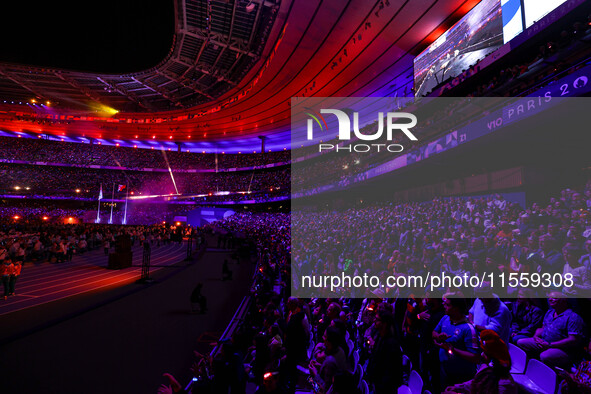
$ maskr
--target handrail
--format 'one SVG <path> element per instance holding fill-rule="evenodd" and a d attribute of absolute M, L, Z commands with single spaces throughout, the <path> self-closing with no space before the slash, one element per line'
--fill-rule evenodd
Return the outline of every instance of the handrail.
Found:
<path fill-rule="evenodd" d="M 242 301 L 239 306 L 227 327 L 220 338 L 221 339 L 226 338 L 232 335 L 241 323 L 243 322 L 245 313 L 247 312 L 250 306 L 252 299 L 250 295 L 243 297 Z M 212 358 L 216 357 L 219 353 L 221 349 L 220 343 L 218 342 L 210 354 Z"/>

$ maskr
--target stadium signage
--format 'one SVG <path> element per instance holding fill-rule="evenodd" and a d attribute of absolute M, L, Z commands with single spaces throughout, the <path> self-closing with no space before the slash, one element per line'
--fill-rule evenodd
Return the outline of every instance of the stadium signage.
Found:
<path fill-rule="evenodd" d="M 305 113 L 311 117 L 307 122 L 307 140 L 314 140 L 314 120 L 322 130 L 329 128 L 322 114 L 331 114 L 336 116 L 339 128 L 338 139 L 342 141 L 352 141 L 352 133 L 356 139 L 362 141 L 376 141 L 382 139 L 385 131 L 385 136 L 387 141 L 393 141 L 393 136 L 395 131 L 399 131 L 412 141 L 418 140 L 414 134 L 409 130 L 417 125 L 417 119 L 414 114 L 403 112 L 388 112 L 385 117 L 383 112 L 378 112 L 377 130 L 372 134 L 365 134 L 360 131 L 359 124 L 359 112 L 353 112 L 353 121 L 352 123 L 349 114 L 342 110 L 336 109 L 321 109 L 320 114 L 307 112 Z M 384 151 L 395 153 L 403 152 L 404 147 L 400 144 L 372 143 L 373 144 L 358 143 L 353 143 L 348 145 L 321 143 L 319 146 L 319 152 L 329 150 L 344 151 L 362 153 L 373 151 L 379 152 Z M 384 126 L 384 117 L 386 125 Z"/>

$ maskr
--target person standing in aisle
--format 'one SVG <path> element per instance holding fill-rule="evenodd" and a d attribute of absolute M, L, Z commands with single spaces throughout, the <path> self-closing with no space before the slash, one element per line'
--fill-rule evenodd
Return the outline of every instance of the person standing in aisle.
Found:
<path fill-rule="evenodd" d="M 22 267 L 22 262 L 17 260 L 14 264 L 12 273 L 9 277 L 9 295 L 16 295 L 15 290 L 15 285 L 17 280 L 21 273 Z"/>
<path fill-rule="evenodd" d="M 4 297 L 5 301 L 8 297 L 9 293 L 9 287 L 10 277 L 13 273 L 14 269 L 14 266 L 11 259 L 7 258 L 8 259 L 5 259 L 3 264 L 1 268 L 2 270 L 2 282 L 4 290 Z"/>

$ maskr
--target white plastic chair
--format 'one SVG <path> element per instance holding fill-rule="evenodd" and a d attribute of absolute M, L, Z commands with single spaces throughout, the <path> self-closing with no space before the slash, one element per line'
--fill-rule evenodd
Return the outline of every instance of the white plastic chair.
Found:
<path fill-rule="evenodd" d="M 526 368 L 527 362 L 527 356 L 524 350 L 515 345 L 510 343 L 508 347 L 512 365 L 510 372 L 512 374 L 524 374 Z"/>
<path fill-rule="evenodd" d="M 423 385 L 423 381 L 421 377 L 417 371 L 413 370 L 412 370 L 410 374 L 408 385 L 410 389 L 412 394 L 421 394 L 422 392 Z"/>
<path fill-rule="evenodd" d="M 359 363 L 360 358 L 359 351 L 358 349 L 353 352 L 353 364 L 354 370 Z"/>
<path fill-rule="evenodd" d="M 404 370 L 412 371 L 412 363 L 408 356 L 404 355 L 402 357 L 402 363 Z"/>
<path fill-rule="evenodd" d="M 309 359 L 311 359 L 312 355 L 313 352 L 316 345 L 313 340 L 310 340 L 309 345 L 307 351 L 308 360 Z"/>
<path fill-rule="evenodd" d="M 397 391 L 397 394 L 412 394 L 412 393 L 411 389 L 407 386 L 405 385 L 403 385 L 399 387 Z"/>
<path fill-rule="evenodd" d="M 360 370 L 360 381 L 363 380 L 365 371 L 363 365 L 359 364 Z"/>
<path fill-rule="evenodd" d="M 362 394 L 369 394 L 369 388 L 367 383 L 365 380 L 361 380 L 359 387 L 360 391 L 361 389 Z"/>
<path fill-rule="evenodd" d="M 363 377 L 363 368 L 361 365 L 357 364 L 354 370 L 353 375 L 355 380 L 355 384 L 358 388 Z"/>
<path fill-rule="evenodd" d="M 345 341 L 348 347 L 348 351 L 349 351 L 348 357 L 350 357 L 352 352 L 354 348 L 354 343 L 349 339 Z"/>
<path fill-rule="evenodd" d="M 534 359 L 530 359 L 526 369 L 525 374 L 511 374 L 517 384 L 529 393 L 544 394 L 554 394 L 556 390 L 556 374 L 554 370 L 540 361 Z"/>

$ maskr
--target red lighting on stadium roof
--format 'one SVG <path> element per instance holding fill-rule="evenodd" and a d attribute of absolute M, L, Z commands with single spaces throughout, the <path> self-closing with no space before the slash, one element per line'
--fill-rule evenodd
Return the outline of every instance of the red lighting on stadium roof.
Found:
<path fill-rule="evenodd" d="M 355 7 L 347 7 L 348 3 L 337 0 L 309 0 L 304 6 L 316 10 L 313 21 L 303 17 L 301 7 L 285 8 L 283 12 L 273 11 L 268 23 L 272 23 L 266 45 L 249 71 L 238 79 L 227 81 L 225 76 L 218 76 L 219 84 L 229 84 L 230 88 L 219 94 L 208 90 L 208 97 L 196 92 L 189 94 L 182 89 L 185 74 L 163 73 L 158 68 L 171 68 L 185 44 L 173 49 L 170 58 L 155 69 L 135 74 L 113 76 L 63 71 L 66 81 L 56 81 L 55 75 L 42 68 L 23 66 L 14 72 L 22 79 L 33 69 L 39 82 L 45 79 L 55 84 L 56 91 L 69 80 L 104 80 L 110 92 L 104 91 L 105 85 L 82 85 L 80 90 L 104 97 L 105 106 L 122 110 L 125 106 L 136 107 L 143 112 L 113 112 L 98 116 L 64 107 L 70 102 L 66 97 L 56 104 L 53 100 L 51 110 L 23 106 L 21 111 L 26 111 L 51 116 L 61 121 L 44 126 L 44 133 L 72 137 L 83 134 L 90 138 L 113 138 L 114 132 L 124 141 L 142 138 L 142 132 L 149 132 L 152 140 L 171 140 L 182 142 L 191 139 L 194 131 L 203 131 L 203 137 L 207 142 L 244 140 L 241 151 L 259 147 L 258 135 L 275 135 L 268 143 L 272 150 L 282 149 L 289 141 L 290 115 L 290 98 L 299 96 L 338 97 L 395 95 L 391 87 L 404 79 L 407 71 L 412 65 L 412 57 L 405 54 L 415 54 L 472 8 L 478 1 L 447 0 L 430 3 L 412 0 L 403 6 L 393 1 L 378 11 L 374 2 L 361 2 Z M 0 116 L 0 126 L 8 130 L 22 128 L 22 123 Z M 178 98 L 175 92 L 167 89 L 174 84 L 181 84 L 178 92 L 188 98 Z M 149 82 L 161 74 L 166 88 Z M 126 84 L 139 86 L 134 94 L 125 94 Z M 197 95 L 201 101 L 192 106 L 190 100 Z M 246 50 L 259 53 L 255 44 Z M 301 41 L 295 39 L 302 31 L 306 32 Z M 307 30 L 311 21 L 315 27 L 313 31 Z M 249 54 L 238 54 L 240 59 Z M 272 9 L 274 4 L 265 4 Z M 372 27 L 365 27 L 368 21 Z"/>

